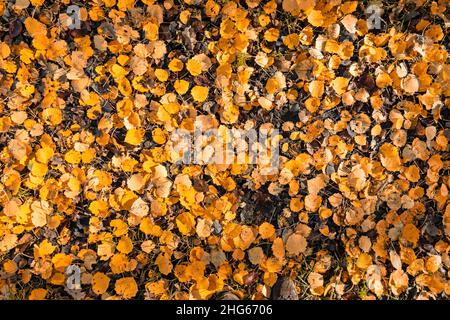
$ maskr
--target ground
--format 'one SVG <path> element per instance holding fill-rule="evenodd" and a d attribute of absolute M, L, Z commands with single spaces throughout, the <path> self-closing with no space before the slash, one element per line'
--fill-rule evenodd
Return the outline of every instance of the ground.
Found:
<path fill-rule="evenodd" d="M 253 0 L 239 1 L 217 0 L 90 0 L 84 1 L 0 0 L 0 299 L 448 299 L 450 292 L 450 207 L 448 198 L 450 77 L 449 51 L 450 1 L 435 1 Z"/>

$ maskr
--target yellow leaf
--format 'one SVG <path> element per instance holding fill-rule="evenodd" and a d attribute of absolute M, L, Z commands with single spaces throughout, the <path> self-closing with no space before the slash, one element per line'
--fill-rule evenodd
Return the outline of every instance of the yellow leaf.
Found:
<path fill-rule="evenodd" d="M 24 22 L 25 27 L 28 32 L 33 38 L 39 35 L 46 35 L 47 31 L 47 30 L 44 24 L 33 18 L 29 17 L 27 17 Z"/>
<path fill-rule="evenodd" d="M 42 116 L 45 120 L 45 121 L 50 123 L 52 125 L 59 125 L 62 121 L 62 114 L 60 109 L 58 108 L 47 108 L 42 111 Z"/>
<path fill-rule="evenodd" d="M 189 71 L 191 75 L 196 76 L 200 75 L 202 72 L 202 65 L 197 60 L 193 59 L 189 59 L 186 64 L 186 67 L 188 71 Z"/>
<path fill-rule="evenodd" d="M 201 86 L 194 86 L 191 91 L 191 94 L 195 101 L 200 102 L 201 102 L 205 101 L 208 95 L 209 90 L 207 87 Z"/>
<path fill-rule="evenodd" d="M 365 253 L 361 253 L 358 258 L 356 262 L 357 267 L 364 270 L 368 268 L 372 263 L 372 258 L 369 254 Z"/>
<path fill-rule="evenodd" d="M 324 83 L 323 81 L 315 80 L 309 84 L 309 90 L 311 94 L 312 97 L 319 98 L 323 95 L 324 91 Z"/>
<path fill-rule="evenodd" d="M 109 287 L 110 279 L 108 276 L 101 272 L 97 272 L 93 275 L 92 280 L 92 289 L 95 294 L 100 295 L 105 293 Z"/>
<path fill-rule="evenodd" d="M 278 28 L 269 28 L 264 34 L 264 39 L 269 42 L 276 42 L 279 37 L 280 32 Z"/>
<path fill-rule="evenodd" d="M 126 254 L 130 253 L 133 249 L 133 244 L 131 240 L 128 236 L 123 236 L 119 241 L 119 242 L 116 248 L 120 252 Z"/>
<path fill-rule="evenodd" d="M 36 158 L 40 163 L 47 164 L 49 160 L 53 157 L 54 153 L 53 149 L 52 149 L 48 147 L 43 147 L 36 151 Z"/>
<path fill-rule="evenodd" d="M 0 57 L 1 59 L 5 59 L 8 58 L 11 52 L 11 50 L 9 46 L 4 42 L 0 42 Z"/>
<path fill-rule="evenodd" d="M 128 73 L 125 68 L 124 68 L 118 64 L 113 64 L 111 68 L 111 75 L 112 75 L 114 79 L 119 80 L 124 78 L 127 74 Z"/>
<path fill-rule="evenodd" d="M 106 217 L 106 216 L 108 213 L 108 204 L 106 201 L 102 200 L 94 200 L 96 201 L 92 201 L 89 206 L 89 209 L 94 215 L 102 217 Z"/>
<path fill-rule="evenodd" d="M 45 257 L 51 255 L 56 249 L 56 247 L 51 244 L 47 239 L 44 239 L 39 245 L 35 245 L 34 251 L 35 249 L 35 255 L 37 255 L 39 257 Z"/>
<path fill-rule="evenodd" d="M 110 226 L 113 228 L 113 234 L 117 237 L 127 234 L 128 230 L 128 225 L 123 221 L 119 219 L 115 219 L 110 222 Z"/>
<path fill-rule="evenodd" d="M 308 194 L 305 198 L 305 207 L 308 211 L 315 212 L 319 209 L 322 202 L 322 197 L 316 194 Z"/>
<path fill-rule="evenodd" d="M 180 13 L 180 20 L 183 24 L 187 24 L 191 15 L 191 12 L 189 10 L 185 10 Z"/>
<path fill-rule="evenodd" d="M 279 90 L 280 86 L 279 82 L 274 78 L 269 78 L 267 82 L 266 83 L 265 88 L 269 94 L 274 94 Z"/>
<path fill-rule="evenodd" d="M 410 95 L 416 93 L 419 89 L 419 85 L 420 85 L 419 81 L 415 75 L 414 74 L 410 74 L 401 80 L 401 86 L 405 93 L 410 94 Z"/>
<path fill-rule="evenodd" d="M 130 96 L 132 93 L 132 88 L 130 83 L 128 79 L 126 78 L 124 78 L 118 81 L 118 88 L 120 92 L 123 96 Z"/>
<path fill-rule="evenodd" d="M 133 203 L 130 210 L 131 213 L 139 217 L 143 217 L 149 214 L 149 207 L 147 203 L 139 197 Z"/>
<path fill-rule="evenodd" d="M 152 132 L 152 137 L 154 141 L 158 144 L 162 145 L 163 144 L 167 141 L 167 133 L 163 130 L 160 128 L 155 128 Z"/>
<path fill-rule="evenodd" d="M 324 18 L 321 11 L 317 10 L 311 10 L 308 15 L 308 22 L 315 27 L 319 27 L 323 25 L 324 21 Z"/>
<path fill-rule="evenodd" d="M 129 299 L 135 297 L 138 291 L 137 283 L 133 277 L 127 277 L 119 279 L 118 279 L 115 284 L 115 292 L 119 295 L 123 297 L 125 299 Z"/>
<path fill-rule="evenodd" d="M 380 157 L 381 163 L 387 170 L 392 171 L 400 171 L 401 167 L 401 161 L 397 147 L 389 143 L 384 143 L 380 148 Z"/>
<path fill-rule="evenodd" d="M 39 289 L 33 289 L 30 294 L 29 296 L 29 300 L 45 300 L 45 298 L 47 294 L 47 290 L 42 288 L 37 288 Z"/>
<path fill-rule="evenodd" d="M 147 235 L 158 236 L 158 237 L 162 234 L 162 230 L 160 226 L 154 224 L 151 218 L 149 217 L 144 217 L 141 221 L 139 229 L 141 231 Z"/>
<path fill-rule="evenodd" d="M 385 72 L 381 72 L 381 73 L 377 75 L 376 80 L 376 85 L 380 88 L 384 88 L 388 86 L 392 85 L 392 80 L 390 76 L 386 73 Z"/>
<path fill-rule="evenodd" d="M 176 58 L 172 59 L 168 66 L 169 70 L 173 72 L 178 72 L 182 70 L 184 66 L 183 62 L 179 59 Z"/>
<path fill-rule="evenodd" d="M 172 270 L 173 266 L 166 254 L 159 254 L 155 261 L 155 262 L 158 267 L 160 272 L 164 275 L 168 275 Z"/>
<path fill-rule="evenodd" d="M 66 267 L 68 267 L 72 262 L 72 257 L 69 255 L 62 253 L 58 253 L 53 256 L 52 261 L 53 264 L 55 269 L 56 270 L 60 272 L 65 272 Z"/>
<path fill-rule="evenodd" d="M 33 175 L 39 177 L 44 177 L 46 174 L 48 170 L 48 168 L 46 164 L 43 164 L 38 162 L 33 159 L 28 163 L 28 167 Z"/>
<path fill-rule="evenodd" d="M 149 253 L 153 251 L 153 248 L 154 250 L 156 246 L 154 242 L 150 240 L 147 240 L 142 242 L 141 247 L 142 251 L 146 252 L 144 253 Z"/>
<path fill-rule="evenodd" d="M 31 4 L 34 6 L 39 6 L 44 5 L 42 4 L 46 1 L 44 0 L 31 0 Z"/>
<path fill-rule="evenodd" d="M 6 273 L 11 274 L 15 274 L 17 272 L 18 268 L 17 263 L 12 260 L 8 259 L 3 264 L 3 269 Z"/>
<path fill-rule="evenodd" d="M 299 212 L 302 208 L 303 210 L 304 205 L 302 201 L 298 198 L 291 198 L 290 203 L 290 210 L 294 212 Z"/>
<path fill-rule="evenodd" d="M 16 234 L 9 233 L 11 234 L 6 234 L 0 242 L 0 252 L 5 252 L 10 250 L 14 248 L 17 244 L 18 238 Z"/>
<path fill-rule="evenodd" d="M 306 239 L 301 235 L 296 233 L 294 233 L 288 237 L 286 244 L 286 248 L 287 252 L 291 255 L 297 255 L 301 253 L 305 252 L 307 245 Z"/>
<path fill-rule="evenodd" d="M 280 238 L 276 238 L 273 242 L 272 247 L 272 251 L 274 256 L 279 259 L 283 259 L 285 255 L 285 250 L 283 240 Z"/>
<path fill-rule="evenodd" d="M 411 165 L 405 169 L 404 174 L 407 179 L 412 182 L 418 182 L 420 178 L 420 173 L 419 168 L 415 165 Z"/>
<path fill-rule="evenodd" d="M 143 29 L 145 33 L 145 37 L 149 40 L 154 41 L 158 39 L 159 28 L 158 24 L 157 24 L 153 22 L 149 22 L 145 24 L 144 23 Z"/>
<path fill-rule="evenodd" d="M 136 146 L 140 144 L 145 134 L 145 130 L 142 128 L 133 129 L 135 128 L 128 130 L 125 138 L 125 142 L 132 145 Z"/>
<path fill-rule="evenodd" d="M 349 79 L 342 77 L 336 77 L 332 82 L 331 84 L 333 88 L 338 95 L 341 95 L 346 92 L 347 87 L 349 83 Z"/>
<path fill-rule="evenodd" d="M 272 237 L 275 233 L 275 229 L 273 225 L 267 222 L 263 222 L 259 227 L 259 232 L 261 236 L 262 239 L 268 239 Z"/>
<path fill-rule="evenodd" d="M 155 75 L 159 81 L 164 82 L 168 80 L 169 75 L 167 71 L 163 69 L 156 69 L 155 71 Z"/>
<path fill-rule="evenodd" d="M 212 221 L 208 219 L 199 218 L 197 223 L 196 230 L 197 235 L 201 238 L 206 238 L 210 236 L 211 232 L 212 225 Z"/>
<path fill-rule="evenodd" d="M 184 212 L 184 213 L 179 214 L 176 219 L 176 223 L 179 230 L 183 235 L 187 235 L 191 234 L 195 226 L 195 219 L 193 215 L 188 212 Z"/>
<path fill-rule="evenodd" d="M 183 95 L 188 91 L 189 87 L 189 82 L 188 82 L 185 80 L 176 80 L 174 83 L 174 87 L 178 94 Z"/>
<path fill-rule="evenodd" d="M 402 231 L 402 238 L 413 244 L 414 247 L 416 247 L 419 239 L 420 237 L 420 232 L 415 225 L 414 225 L 410 223 L 405 225 Z"/>

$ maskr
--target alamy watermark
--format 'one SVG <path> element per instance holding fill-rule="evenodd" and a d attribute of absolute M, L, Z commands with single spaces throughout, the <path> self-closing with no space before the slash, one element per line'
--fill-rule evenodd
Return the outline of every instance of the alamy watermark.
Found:
<path fill-rule="evenodd" d="M 79 266 L 75 265 L 70 265 L 66 268 L 65 272 L 66 278 L 66 285 L 69 290 L 80 290 L 81 288 L 81 270 Z"/>
<path fill-rule="evenodd" d="M 278 129 L 272 128 L 261 128 L 257 129 L 253 128 L 245 129 L 229 128 L 225 126 L 215 127 L 207 127 L 200 121 L 195 120 L 194 131 L 179 128 L 173 131 L 170 136 L 166 146 L 175 163 L 207 165 L 208 164 L 224 165 L 239 164 L 257 165 L 264 170 L 267 174 L 273 174 L 277 172 L 279 163 L 279 143 L 281 139 Z"/>
<path fill-rule="evenodd" d="M 80 7 L 76 5 L 71 5 L 67 8 L 66 12 L 68 15 L 69 16 L 69 20 L 67 22 L 67 27 L 71 30 L 77 29 L 81 29 L 81 28 Z"/>
<path fill-rule="evenodd" d="M 383 15 L 384 11 L 382 7 L 382 4 L 377 2 L 378 3 L 373 3 L 368 6 L 365 11 L 367 18 L 368 29 L 370 30 L 374 29 L 379 30 L 381 29 L 381 24 L 383 20 L 381 17 Z"/>

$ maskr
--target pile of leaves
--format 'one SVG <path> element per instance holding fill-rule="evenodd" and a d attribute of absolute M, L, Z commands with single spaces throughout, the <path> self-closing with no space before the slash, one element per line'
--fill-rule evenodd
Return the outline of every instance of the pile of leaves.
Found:
<path fill-rule="evenodd" d="M 450 78 L 449 49 L 450 1 L 401 0 L 375 3 L 380 11 L 366 11 L 371 2 L 337 0 L 83 0 L 0 0 L 0 297 L 6 299 L 216 299 L 225 291 L 246 299 L 270 299 L 272 287 L 283 276 L 293 280 L 301 299 L 446 299 L 450 294 L 450 206 L 448 197 Z M 268 173 L 263 164 L 213 164 L 202 158 L 202 163 L 180 164 L 180 154 L 174 151 L 172 133 L 179 128 L 193 132 L 195 121 L 201 121 L 203 128 L 279 130 L 280 158 L 278 171 Z M 67 269 L 76 266 L 80 272 L 80 288 L 69 287 Z M 375 29 L 372 14 L 381 25 Z"/>

